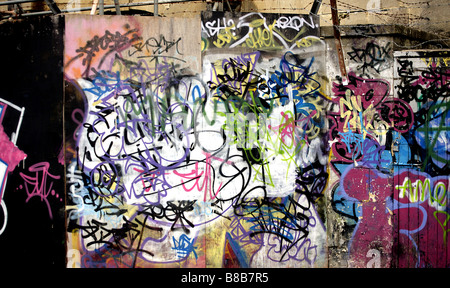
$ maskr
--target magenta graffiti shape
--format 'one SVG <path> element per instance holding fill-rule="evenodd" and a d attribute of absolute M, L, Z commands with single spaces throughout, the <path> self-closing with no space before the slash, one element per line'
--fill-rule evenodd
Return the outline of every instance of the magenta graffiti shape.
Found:
<path fill-rule="evenodd" d="M 407 132 L 412 126 L 414 122 L 414 115 L 411 108 L 407 102 L 399 99 L 394 98 L 384 101 L 377 109 L 377 110 L 383 120 L 390 124 L 393 129 L 401 133 Z"/>
<path fill-rule="evenodd" d="M 412 170 L 404 170 L 394 177 L 394 184 L 396 188 L 394 191 L 394 210 L 393 219 L 394 227 L 398 232 L 400 237 L 406 238 L 407 242 L 398 242 L 400 246 L 395 249 L 398 267 L 430 267 L 442 268 L 450 266 L 450 259 L 444 255 L 450 255 L 450 247 L 447 235 L 449 229 L 448 224 L 449 215 L 448 210 L 448 189 L 450 186 L 449 180 L 447 176 L 432 177 L 426 173 Z"/>
<path fill-rule="evenodd" d="M 195 168 L 189 173 L 181 173 L 175 170 L 173 171 L 175 175 L 179 176 L 183 188 L 186 192 L 195 191 L 204 191 L 204 196 L 203 201 L 212 200 L 216 198 L 222 187 L 223 183 L 221 181 L 217 189 L 215 186 L 214 175 L 214 171 L 212 168 L 212 160 L 215 160 L 229 164 L 233 164 L 231 162 L 227 162 L 223 159 L 213 156 L 210 153 L 204 152 L 205 158 L 206 156 L 204 169 L 199 168 L 199 162 L 195 162 Z M 192 180 L 196 181 L 189 187 L 185 185 L 189 182 Z"/>
<path fill-rule="evenodd" d="M 352 266 L 357 267 L 367 267 L 369 251 L 377 250 L 380 254 L 380 267 L 449 267 L 450 259 L 442 255 L 450 255 L 450 247 L 447 236 L 450 217 L 448 210 L 448 194 L 449 180 L 444 177 L 430 177 L 427 173 L 411 170 L 405 170 L 393 176 L 360 166 L 350 168 L 344 173 L 340 184 L 349 197 L 356 199 L 362 207 L 362 214 L 359 219 L 349 246 L 349 259 Z"/>
<path fill-rule="evenodd" d="M 434 60 L 431 65 L 427 67 L 427 70 L 422 71 L 422 73 L 416 77 L 418 79 L 410 83 L 411 86 L 424 86 L 427 88 L 433 87 L 438 88 L 443 88 L 448 87 L 448 83 L 450 82 L 450 76 L 449 69 L 442 67 L 438 67 L 436 62 Z"/>
<path fill-rule="evenodd" d="M 389 185 L 389 180 L 387 176 L 378 173 L 374 170 L 363 167 L 355 167 L 347 171 L 341 182 L 341 187 L 346 190 L 347 195 L 359 201 L 362 206 L 362 214 L 355 229 L 349 248 L 350 258 L 350 265 L 353 267 L 366 267 L 369 260 L 367 256 L 369 251 L 376 250 L 380 253 L 380 267 L 388 267 L 391 260 L 392 246 L 392 234 L 393 230 L 391 225 L 389 225 L 389 213 L 386 213 L 386 198 L 392 194 L 392 185 Z"/>
<path fill-rule="evenodd" d="M 60 176 L 50 174 L 49 172 L 50 164 L 47 162 L 40 162 L 31 166 L 28 170 L 35 174 L 31 176 L 25 174 L 21 172 L 20 174 L 24 181 L 24 185 L 27 195 L 26 204 L 32 197 L 39 197 L 47 206 L 50 218 L 53 219 L 52 212 L 50 204 L 48 200 L 49 194 L 57 198 L 61 201 L 63 200 L 53 189 L 53 182 L 49 179 L 60 179 Z"/>

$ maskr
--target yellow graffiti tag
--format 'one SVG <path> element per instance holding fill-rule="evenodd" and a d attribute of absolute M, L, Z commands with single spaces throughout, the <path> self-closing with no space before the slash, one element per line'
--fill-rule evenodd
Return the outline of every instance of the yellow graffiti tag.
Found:
<path fill-rule="evenodd" d="M 217 36 L 217 40 L 215 41 L 213 41 L 213 43 L 216 47 L 221 48 L 225 45 L 230 43 L 238 38 L 235 34 L 233 30 L 235 29 L 235 25 L 233 23 L 232 25 L 225 28 L 221 30 L 220 31 Z"/>
<path fill-rule="evenodd" d="M 437 67 L 441 66 L 444 67 L 448 67 L 448 64 L 450 60 L 450 57 L 428 57 L 426 58 L 421 58 L 421 59 L 425 64 L 426 62 L 427 67 Z"/>
<path fill-rule="evenodd" d="M 343 130 L 344 132 L 348 132 L 349 129 L 353 131 L 358 131 L 362 134 L 364 140 L 368 133 L 372 133 L 378 135 L 382 135 L 387 133 L 387 129 L 381 130 L 376 128 L 382 126 L 389 128 L 391 126 L 385 121 L 379 121 L 375 128 L 373 124 L 375 117 L 376 111 L 372 103 L 368 108 L 363 111 L 361 103 L 361 98 L 355 95 L 351 95 L 351 90 L 346 90 L 345 98 L 341 98 L 339 103 L 340 107 L 340 116 L 345 119 Z"/>
<path fill-rule="evenodd" d="M 310 47 L 317 42 L 319 42 L 321 41 L 320 38 L 319 38 L 312 36 L 308 36 L 296 41 L 297 48 L 306 48 Z"/>
<path fill-rule="evenodd" d="M 436 184 L 433 189 L 429 178 L 428 178 L 423 181 L 419 179 L 415 181 L 411 181 L 407 176 L 403 181 L 402 185 L 396 185 L 395 189 L 399 190 L 399 197 L 402 198 L 407 197 L 412 204 L 419 201 L 422 202 L 428 199 L 429 206 L 437 208 L 438 210 L 438 206 L 446 207 L 447 203 L 447 191 L 444 183 L 440 182 Z"/>

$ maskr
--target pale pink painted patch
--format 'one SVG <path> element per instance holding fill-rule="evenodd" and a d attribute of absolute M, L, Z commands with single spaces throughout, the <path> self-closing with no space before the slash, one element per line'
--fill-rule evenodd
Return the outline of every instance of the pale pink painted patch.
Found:
<path fill-rule="evenodd" d="M 64 72 L 67 77 L 72 79 L 76 79 L 84 77 L 83 73 L 85 69 L 89 68 L 87 64 L 89 61 L 90 67 L 98 70 L 109 69 L 108 65 L 111 63 L 111 59 L 114 59 L 115 54 L 109 51 L 116 41 L 121 42 L 126 38 L 131 39 L 134 33 L 130 33 L 130 31 L 139 31 L 140 25 L 133 17 L 119 16 L 112 16 L 98 17 L 86 15 L 84 16 L 76 15 L 73 17 L 67 17 L 66 23 L 64 43 L 65 48 L 64 55 Z M 129 48 L 130 45 L 126 45 L 115 52 Z M 102 68 L 101 63 L 106 66 Z"/>

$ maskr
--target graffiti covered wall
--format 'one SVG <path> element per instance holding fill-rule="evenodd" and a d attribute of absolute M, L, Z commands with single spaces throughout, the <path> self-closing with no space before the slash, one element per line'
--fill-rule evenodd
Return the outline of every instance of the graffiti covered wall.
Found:
<path fill-rule="evenodd" d="M 449 52 L 430 52 L 426 53 L 422 52 L 395 52 L 394 57 L 394 84 L 395 94 L 399 100 L 410 105 L 409 129 L 402 134 L 398 141 L 399 153 L 403 156 L 394 162 L 397 166 L 394 175 L 394 194 L 392 206 L 394 211 L 394 229 L 397 233 L 394 240 L 397 244 L 394 248 L 393 255 L 394 261 L 398 267 L 449 267 L 450 262 L 449 255 L 450 247 L 447 236 L 449 229 L 448 223 L 450 219 L 448 188 L 450 179 L 449 129 L 450 125 L 449 80 L 450 72 L 448 64 Z"/>
<path fill-rule="evenodd" d="M 196 19 L 182 19 L 131 17 L 86 17 L 67 17 L 65 45 L 65 72 L 73 90 L 85 97 L 79 105 L 70 110 L 66 109 L 67 115 L 76 123 L 70 145 L 72 153 L 66 177 L 69 190 L 68 200 L 69 266 L 74 267 L 142 267 L 175 263 L 188 257 L 194 267 L 198 261 L 205 266 L 205 255 L 196 238 L 201 236 L 202 224 L 211 220 L 203 217 L 201 200 L 212 197 L 208 194 L 212 179 L 212 171 L 197 167 L 206 163 L 199 163 L 192 155 L 198 136 L 194 134 L 193 128 L 201 106 L 194 107 L 193 103 L 197 98 L 200 103 L 204 87 L 199 74 L 200 70 L 200 22 Z M 189 186 L 204 187 L 204 197 L 199 196 L 200 191 L 189 193 Z"/>
<path fill-rule="evenodd" d="M 186 19 L 96 18 L 83 17 L 67 18 L 65 72 L 81 99 L 78 108 L 66 111 L 76 125 L 67 177 L 69 192 L 68 258 L 70 267 L 432 267 L 447 267 L 447 252 L 448 194 L 448 158 L 446 94 L 448 90 L 446 55 L 394 54 L 392 37 L 346 39 L 347 83 L 340 78 L 337 64 L 327 60 L 337 56 L 332 46 L 320 38 L 318 20 L 308 15 L 206 12 L 193 23 Z M 174 26 L 193 28 L 176 34 Z"/>
<path fill-rule="evenodd" d="M 2 78 L 3 89 L 0 93 L 0 166 L 1 193 L 0 240 L 2 247 L 16 247 L 5 254 L 8 263 L 18 263 L 31 256 L 36 263 L 72 267 L 448 267 L 449 175 L 448 51 L 398 51 L 394 36 L 368 36 L 370 28 L 356 27 L 357 36 L 348 35 L 342 40 L 348 79 L 341 78 L 334 40 L 321 37 L 318 19 L 309 15 L 205 12 L 197 18 L 179 18 L 73 15 L 2 24 L 0 34 L 7 40 L 2 47 L 2 55 L 11 55 L 7 66 L 22 73 L 11 73 Z M 31 246 L 27 244 L 30 235 L 43 235 Z"/>
<path fill-rule="evenodd" d="M 226 241 L 236 243 L 230 254 L 243 253 L 247 262 L 234 264 L 238 266 L 265 267 L 318 267 L 326 265 L 326 237 L 323 221 L 314 204 L 321 196 L 327 180 L 326 168 L 328 156 L 326 141 L 327 124 L 325 118 L 328 99 L 324 90 L 327 85 L 325 78 L 324 42 L 320 40 L 317 19 L 307 15 L 287 15 L 254 13 L 242 14 L 204 13 L 202 17 L 203 69 L 204 80 L 208 86 L 217 116 L 214 120 L 223 128 L 223 144 L 208 150 L 228 164 L 220 164 L 219 176 L 233 180 L 225 182 L 227 190 L 232 182 L 232 189 L 226 199 L 233 212 L 225 214 L 228 220 L 223 220 L 226 230 Z M 231 168 L 236 169 L 234 173 L 224 172 Z"/>
<path fill-rule="evenodd" d="M 65 265 L 65 222 L 64 161 L 60 156 L 64 154 L 63 143 L 63 117 L 62 113 L 63 101 L 63 78 L 62 69 L 64 18 L 60 17 L 44 17 L 46 18 L 27 19 L 16 23 L 7 22 L 0 25 L 0 37 L 2 42 L 0 49 L 4 71 L 0 80 L 1 87 L 0 92 L 0 181 L 1 185 L 0 198 L 1 202 L 0 217 L 0 247 L 2 247 L 2 267 L 44 267 Z"/>

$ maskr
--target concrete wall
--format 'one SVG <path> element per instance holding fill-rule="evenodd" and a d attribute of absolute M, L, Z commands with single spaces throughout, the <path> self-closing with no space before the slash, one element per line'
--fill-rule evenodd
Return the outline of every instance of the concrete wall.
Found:
<path fill-rule="evenodd" d="M 42 243 L 56 243 L 45 249 L 8 250 L 4 257 L 15 264 L 28 257 L 44 264 L 74 267 L 448 267 L 449 171 L 448 50 L 403 50 L 400 43 L 413 44 L 421 39 L 400 39 L 398 32 L 372 26 L 349 27 L 343 34 L 342 43 L 347 78 L 343 77 L 332 32 L 320 27 L 319 18 L 311 15 L 210 12 L 197 17 L 162 17 L 70 15 L 3 24 L 0 31 L 8 39 L 2 53 L 16 56 L 8 62 L 14 73 L 0 81 L 5 88 L 0 95 L 9 112 L 1 123 L 6 135 L 1 144 L 14 148 L 15 159 L 1 159 L 12 167 L 3 174 L 1 242 L 8 247 L 26 247 L 27 233 L 41 234 Z M 37 223 L 32 230 L 22 228 L 28 218 Z M 13 78 L 26 67 L 31 71 L 22 78 Z M 16 131 L 20 117 L 24 114 L 19 137 Z"/>
<path fill-rule="evenodd" d="M 334 39 L 322 37 L 317 17 L 307 15 L 205 12 L 201 18 L 98 17 L 94 16 L 67 17 L 65 37 L 65 74 L 70 83 L 85 97 L 85 107 L 66 112 L 84 115 L 83 126 L 78 126 L 68 167 L 68 260 L 71 267 L 447 267 L 448 179 L 447 104 L 447 52 L 396 52 L 394 36 L 346 37 L 342 40 L 348 79 L 342 79 Z"/>
<path fill-rule="evenodd" d="M 330 53 L 329 59 L 334 59 L 327 68 L 333 102 L 328 115 L 333 120 L 334 126 L 330 127 L 332 149 L 331 166 L 328 190 L 328 238 L 330 267 L 364 267 L 368 266 L 385 267 L 436 267 L 444 263 L 448 253 L 446 233 L 442 228 L 447 218 L 448 198 L 447 190 L 448 180 L 448 156 L 445 151 L 448 135 L 444 118 L 448 118 L 447 99 L 447 73 L 448 51 L 435 52 L 427 51 L 396 51 L 393 43 L 398 40 L 390 36 L 343 39 L 346 67 L 351 81 L 346 85 L 339 79 L 340 71 L 332 40 L 328 41 Z"/>

